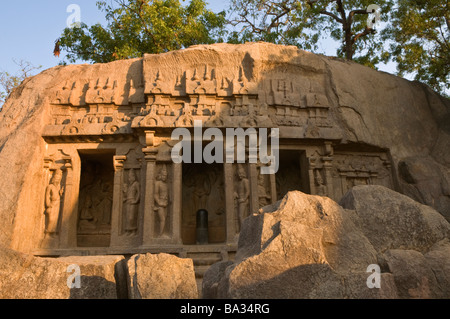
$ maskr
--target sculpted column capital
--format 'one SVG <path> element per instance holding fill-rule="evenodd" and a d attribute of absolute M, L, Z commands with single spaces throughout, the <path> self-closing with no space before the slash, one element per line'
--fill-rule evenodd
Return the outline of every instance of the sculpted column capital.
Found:
<path fill-rule="evenodd" d="M 123 155 L 117 155 L 115 156 L 114 157 L 114 169 L 116 172 L 119 171 L 123 170 L 124 164 L 124 162 L 127 158 L 127 156 Z"/>
<path fill-rule="evenodd" d="M 155 162 L 158 151 L 157 147 L 156 146 L 157 144 L 155 140 L 155 133 L 157 132 L 150 130 L 146 130 L 145 133 L 145 139 L 146 147 L 142 149 L 143 152 L 145 156 L 145 161 L 150 162 Z"/>
<path fill-rule="evenodd" d="M 53 159 L 49 157 L 45 157 L 44 160 L 44 169 L 50 169 L 50 168 L 52 165 L 54 161 Z"/>
<path fill-rule="evenodd" d="M 69 156 L 64 156 L 63 159 L 65 164 L 64 164 L 63 168 L 66 170 L 72 169 L 73 168 L 72 161 L 71 157 Z"/>
<path fill-rule="evenodd" d="M 158 153 L 158 149 L 155 147 L 147 147 L 142 150 L 144 154 L 145 161 L 148 162 L 156 162 L 156 157 Z"/>
<path fill-rule="evenodd" d="M 145 141 L 147 148 L 154 146 L 155 146 L 155 131 L 147 130 L 145 132 Z"/>

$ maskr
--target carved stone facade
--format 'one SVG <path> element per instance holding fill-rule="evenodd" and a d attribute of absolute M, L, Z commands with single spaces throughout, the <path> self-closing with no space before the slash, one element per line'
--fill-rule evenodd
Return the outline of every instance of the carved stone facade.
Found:
<path fill-rule="evenodd" d="M 55 87 L 50 101 L 53 112 L 43 135 L 47 148 L 44 166 L 47 187 L 44 211 L 47 220 L 42 230 L 42 239 L 37 255 L 56 255 L 100 251 L 104 253 L 129 253 L 163 251 L 188 254 L 196 249 L 196 213 L 201 209 L 208 210 L 208 243 L 213 251 L 223 254 L 235 251 L 242 221 L 251 214 L 259 213 L 259 209 L 280 199 L 291 189 L 338 199 L 352 186 L 362 184 L 380 184 L 393 188 L 389 150 L 366 146 L 365 151 L 340 147 L 341 131 L 330 110 L 338 106 L 326 89 L 327 73 L 304 70 L 265 69 L 257 72 L 253 60 L 246 55 L 231 67 L 213 59 L 175 63 L 177 57 L 148 55 L 129 72 L 116 72 L 102 78 L 88 73 Z M 204 128 L 216 127 L 224 133 L 226 128 L 278 128 L 280 133 L 279 171 L 272 175 L 261 174 L 262 162 L 232 163 L 174 163 L 170 153 L 178 141 L 170 139 L 174 128 L 185 128 L 192 132 L 195 120 L 201 120 Z M 252 155 L 247 147 L 246 158 Z"/>

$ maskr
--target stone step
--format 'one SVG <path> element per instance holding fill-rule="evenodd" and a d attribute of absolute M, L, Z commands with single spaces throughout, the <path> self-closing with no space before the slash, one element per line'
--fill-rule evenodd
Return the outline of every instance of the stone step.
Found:
<path fill-rule="evenodd" d="M 219 257 L 205 257 L 197 258 L 193 259 L 194 266 L 209 266 L 215 263 L 222 261 L 222 259 L 219 255 Z"/>
<path fill-rule="evenodd" d="M 196 278 L 200 278 L 199 279 L 203 278 L 203 277 L 205 273 L 210 267 L 210 265 L 206 265 L 204 266 L 195 266 L 194 269 Z"/>

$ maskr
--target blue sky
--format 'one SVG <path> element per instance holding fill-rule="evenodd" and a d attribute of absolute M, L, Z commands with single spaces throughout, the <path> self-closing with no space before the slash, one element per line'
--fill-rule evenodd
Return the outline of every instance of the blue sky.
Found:
<path fill-rule="evenodd" d="M 18 66 L 13 62 L 22 60 L 30 62 L 35 66 L 42 66 L 41 71 L 57 65 L 62 61 L 64 54 L 57 58 L 53 56 L 54 41 L 60 36 L 62 31 L 66 26 L 67 20 L 71 14 L 67 9 L 69 5 L 74 4 L 79 5 L 81 12 L 81 21 L 89 25 L 97 23 L 105 23 L 104 13 L 98 10 L 95 0 L 41 0 L 37 1 L 29 0 L 15 1 L 11 0 L 7 1 L 3 0 L 0 12 L 0 41 L 1 45 L 0 54 L 0 71 L 5 71 L 15 74 L 18 70 Z M 229 0 L 208 0 L 209 8 L 216 12 L 229 8 Z M 330 41 L 324 41 L 321 45 L 321 50 L 325 55 L 335 55 L 335 45 Z M 395 68 L 391 65 L 380 69 L 391 73 L 395 73 Z"/>
<path fill-rule="evenodd" d="M 2 1 L 0 15 L 0 42 L 2 45 L 0 52 L 0 71 L 16 72 L 17 68 L 13 61 L 14 59 L 18 61 L 23 60 L 31 62 L 35 66 L 42 65 L 42 70 L 52 67 L 58 64 L 62 60 L 53 56 L 53 51 L 55 40 L 60 36 L 62 31 L 66 26 L 66 21 L 70 14 L 66 12 L 67 8 L 70 4 L 78 4 L 81 9 L 81 17 L 82 21 L 90 25 L 95 23 L 104 21 L 103 14 L 97 9 L 95 0 L 40 0 L 38 1 L 26 0 L 20 1 Z"/>

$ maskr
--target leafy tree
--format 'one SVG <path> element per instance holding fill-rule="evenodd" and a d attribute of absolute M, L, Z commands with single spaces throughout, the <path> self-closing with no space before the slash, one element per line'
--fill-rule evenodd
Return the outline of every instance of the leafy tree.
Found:
<path fill-rule="evenodd" d="M 385 41 L 391 41 L 390 48 L 390 58 L 397 63 L 398 75 L 403 76 L 408 73 L 414 75 L 416 80 L 426 83 L 435 90 L 447 95 L 444 90 L 450 90 L 450 2 L 447 0 L 398 0 L 397 6 L 390 14 L 389 24 L 383 33 L 383 37 Z"/>
<path fill-rule="evenodd" d="M 387 15 L 393 5 L 393 0 L 381 0 L 375 1 L 381 10 L 375 11 L 370 6 L 375 0 L 232 0 L 231 11 L 231 25 L 242 28 L 232 34 L 231 41 L 236 42 L 260 40 L 284 44 L 296 45 L 307 50 L 317 50 L 317 45 L 322 36 L 328 36 L 342 43 L 336 54 L 349 60 L 354 60 L 367 65 L 374 66 L 381 61 L 381 53 L 385 54 L 383 50 L 383 44 L 376 39 L 373 35 L 377 32 L 372 20 L 377 18 L 378 22 L 386 21 Z"/>
<path fill-rule="evenodd" d="M 110 5 L 105 1 L 97 1 L 97 7 L 106 14 L 107 26 L 103 27 L 100 23 L 90 26 L 85 24 L 77 25 L 64 29 L 62 35 L 55 45 L 55 55 L 59 56 L 60 50 L 66 50 L 69 61 L 74 62 L 78 59 L 94 62 L 108 62 L 120 59 L 139 57 L 146 53 L 160 53 L 183 48 L 197 44 L 209 44 L 217 42 L 223 42 L 225 19 L 225 13 L 215 13 L 207 9 L 204 0 L 192 0 L 184 7 L 179 0 L 115 0 Z"/>
<path fill-rule="evenodd" d="M 0 72 L 0 110 L 1 110 L 8 97 L 15 87 L 19 86 L 23 80 L 32 75 L 33 71 L 40 69 L 42 66 L 37 67 L 31 64 L 30 62 L 21 60 L 20 62 L 14 61 L 14 63 L 19 67 L 19 71 L 15 74 L 11 74 L 5 71 Z"/>

